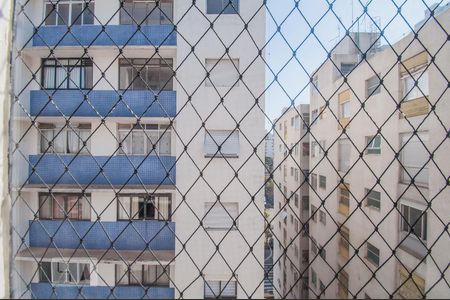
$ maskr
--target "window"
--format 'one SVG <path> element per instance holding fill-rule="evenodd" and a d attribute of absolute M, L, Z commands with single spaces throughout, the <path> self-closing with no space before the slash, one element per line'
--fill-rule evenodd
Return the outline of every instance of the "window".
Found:
<path fill-rule="evenodd" d="M 302 150 L 303 156 L 308 156 L 310 155 L 310 151 L 309 150 L 310 144 L 308 143 L 302 143 Z"/>
<path fill-rule="evenodd" d="M 376 266 L 379 266 L 380 258 L 380 252 L 378 248 L 369 243 L 367 243 L 367 251 L 366 258 Z"/>
<path fill-rule="evenodd" d="M 340 119 L 350 118 L 351 114 L 350 113 L 351 110 L 350 101 L 347 101 L 340 103 L 339 107 L 339 111 Z"/>
<path fill-rule="evenodd" d="M 209 229 L 228 230 L 238 228 L 238 222 L 237 218 L 239 213 L 238 212 L 238 203 L 232 202 L 234 203 L 212 202 L 206 202 L 205 205 L 205 215 L 203 220 L 204 228 Z"/>
<path fill-rule="evenodd" d="M 341 270 L 338 274 L 338 294 L 340 298 L 345 299 L 348 297 L 348 288 L 349 278 L 348 273 L 343 270 Z"/>
<path fill-rule="evenodd" d="M 342 226 L 340 230 L 339 243 L 338 241 L 339 246 L 338 253 L 343 259 L 348 260 L 349 256 L 350 246 L 350 234 L 349 230 L 346 226 Z"/>
<path fill-rule="evenodd" d="M 326 108 L 325 106 L 321 106 L 319 110 L 320 114 L 320 119 L 325 119 L 327 116 Z"/>
<path fill-rule="evenodd" d="M 44 59 L 42 69 L 42 80 L 41 84 L 43 89 L 59 89 L 57 90 L 66 89 L 91 89 L 93 86 L 93 63 L 91 59 L 83 58 L 60 58 L 56 59 Z"/>
<path fill-rule="evenodd" d="M 425 131 L 416 135 L 406 134 L 402 134 L 400 138 L 401 142 L 400 160 L 402 165 L 400 168 L 400 182 L 408 184 L 413 177 L 416 184 L 428 186 L 428 167 L 426 164 L 429 158 L 429 153 L 423 144 L 427 145 L 428 135 Z"/>
<path fill-rule="evenodd" d="M 295 193 L 294 196 L 294 201 L 295 207 L 299 208 L 297 207 L 299 207 L 299 202 L 298 204 L 299 200 L 299 197 L 297 193 Z"/>
<path fill-rule="evenodd" d="M 239 153 L 239 131 L 225 130 L 207 130 L 205 133 L 204 151 L 206 157 L 238 157 Z"/>
<path fill-rule="evenodd" d="M 294 176 L 295 181 L 299 181 L 299 173 L 300 173 L 299 169 L 295 168 L 294 173 L 295 171 L 295 178 Z"/>
<path fill-rule="evenodd" d="M 317 207 L 316 207 L 313 205 L 311 205 L 311 216 L 313 221 L 316 222 L 317 222 Z"/>
<path fill-rule="evenodd" d="M 207 0 L 206 3 L 207 7 L 206 8 L 207 14 L 238 14 L 239 12 L 239 0 Z"/>
<path fill-rule="evenodd" d="M 314 270 L 314 269 L 311 268 L 311 282 L 314 287 L 317 287 L 317 274 Z"/>
<path fill-rule="evenodd" d="M 325 225 L 326 225 L 326 213 L 324 211 L 320 210 L 319 213 L 319 221 Z"/>
<path fill-rule="evenodd" d="M 321 280 L 319 280 L 319 283 L 320 291 L 322 294 L 323 297 L 325 295 L 323 294 L 325 291 L 325 286 Z"/>
<path fill-rule="evenodd" d="M 343 76 L 345 76 L 349 74 L 354 68 L 356 64 L 354 63 L 341 63 L 340 68 L 340 70 Z"/>
<path fill-rule="evenodd" d="M 309 196 L 303 196 L 302 199 L 302 210 L 308 210 L 309 208 Z"/>
<path fill-rule="evenodd" d="M 171 130 L 169 125 L 159 124 L 119 124 L 118 127 L 119 142 L 122 144 L 118 154 L 137 155 L 145 155 L 150 154 L 150 156 L 158 155 L 165 156 L 171 155 Z"/>
<path fill-rule="evenodd" d="M 132 263 L 129 268 L 125 265 L 119 264 L 115 266 L 115 275 L 116 285 L 120 286 L 121 285 L 156 286 L 161 287 L 169 287 L 170 278 L 170 266 L 150 265 L 143 265 Z"/>
<path fill-rule="evenodd" d="M 317 189 L 317 174 L 313 174 L 315 173 L 311 174 L 311 187 L 315 192 Z"/>
<path fill-rule="evenodd" d="M 311 237 L 311 243 L 310 241 L 311 247 L 311 252 L 316 255 L 318 251 L 317 244 L 314 238 Z"/>
<path fill-rule="evenodd" d="M 291 117 L 291 127 L 294 127 L 295 126 L 294 122 L 295 124 L 295 118 L 293 117 Z"/>
<path fill-rule="evenodd" d="M 39 123 L 40 139 L 40 149 L 41 153 L 77 154 L 89 154 L 91 125 L 89 124 L 71 124 L 70 125 Z M 48 144 L 51 143 L 51 146 Z M 86 143 L 86 146 L 83 144 Z"/>
<path fill-rule="evenodd" d="M 319 187 L 323 189 L 326 189 L 326 177 L 321 175 L 319 177 Z"/>
<path fill-rule="evenodd" d="M 307 250 L 302 250 L 302 263 L 308 263 L 309 261 L 309 251 Z"/>
<path fill-rule="evenodd" d="M 379 78 L 378 76 L 380 75 L 375 75 L 366 80 L 366 97 L 369 97 L 377 94 L 380 93 L 381 87 Z"/>
<path fill-rule="evenodd" d="M 67 0 L 51 1 L 47 0 L 45 3 L 45 25 L 62 25 L 69 26 L 73 25 L 94 24 L 94 17 L 95 5 L 94 1 L 76 0 Z"/>
<path fill-rule="evenodd" d="M 311 114 L 311 118 L 312 124 L 310 125 L 313 125 L 317 123 L 318 121 L 318 111 L 319 110 L 315 109 L 313 110 L 312 110 Z"/>
<path fill-rule="evenodd" d="M 83 263 L 75 263 L 53 262 L 41 262 L 39 265 L 39 282 L 45 282 L 55 284 L 72 284 L 89 285 L 90 281 L 90 265 Z"/>
<path fill-rule="evenodd" d="M 365 190 L 366 196 L 367 194 L 366 201 L 366 205 L 369 207 L 375 208 L 379 210 L 381 206 L 381 193 L 377 191 L 371 190 L 370 190 L 366 188 Z"/>
<path fill-rule="evenodd" d="M 299 130 L 300 128 L 300 116 L 296 115 L 298 116 L 295 116 L 294 126 L 296 130 Z"/>
<path fill-rule="evenodd" d="M 408 101 L 420 98 L 426 96 L 428 96 L 429 92 L 428 75 L 428 71 L 419 70 L 421 71 L 414 72 L 410 76 L 409 74 L 402 78 L 403 86 L 403 97 L 404 101 Z M 416 87 L 416 81 L 418 81 L 418 85 Z"/>
<path fill-rule="evenodd" d="M 294 174 L 294 169 L 292 166 L 290 169 L 290 174 L 293 178 Z"/>
<path fill-rule="evenodd" d="M 326 141 L 324 140 L 320 141 L 319 142 L 319 155 L 320 157 L 324 155 L 325 151 L 325 145 Z"/>
<path fill-rule="evenodd" d="M 295 155 L 299 155 L 299 148 L 298 144 L 296 145 L 295 145 L 294 149 L 294 153 Z"/>
<path fill-rule="evenodd" d="M 366 137 L 366 143 L 367 145 L 366 154 L 381 154 L 381 136 L 379 135 L 375 135 L 377 136 L 370 136 Z"/>
<path fill-rule="evenodd" d="M 90 193 L 84 196 L 80 194 L 57 194 L 39 193 L 39 219 L 63 219 L 67 218 L 73 220 L 91 220 L 91 200 Z"/>
<path fill-rule="evenodd" d="M 324 247 L 320 246 L 318 247 L 321 249 L 320 254 L 321 258 L 325 261 L 326 261 L 326 249 Z"/>
<path fill-rule="evenodd" d="M 153 196 L 143 195 L 120 195 L 117 200 L 118 218 L 120 220 L 171 220 L 171 209 L 172 207 L 171 194 L 158 194 Z"/>
<path fill-rule="evenodd" d="M 338 142 L 338 170 L 341 172 L 346 172 L 350 169 L 350 165 L 351 143 L 350 143 L 349 139 L 340 139 Z"/>
<path fill-rule="evenodd" d="M 316 158 L 314 157 L 318 157 L 318 146 L 317 142 L 313 141 L 311 143 L 311 157 Z"/>
<path fill-rule="evenodd" d="M 173 19 L 173 0 L 160 0 L 158 6 L 155 0 L 123 0 L 123 7 L 120 11 L 120 24 L 123 25 L 148 25 L 171 24 Z"/>
<path fill-rule="evenodd" d="M 239 69 L 239 59 L 219 59 L 206 59 L 206 68 L 209 73 L 209 79 L 206 79 L 205 84 L 208 87 L 230 87 L 239 85 L 239 76 L 240 78 Z"/>
<path fill-rule="evenodd" d="M 305 129 L 307 129 L 309 125 L 310 119 L 309 113 L 304 113 L 302 114 L 303 118 L 303 129 L 307 130 Z"/>
<path fill-rule="evenodd" d="M 132 59 L 126 58 L 128 59 L 119 59 L 119 90 L 151 90 L 155 91 L 164 90 L 173 90 L 173 60 L 168 58 L 161 59 L 155 58 L 150 59 L 142 58 L 136 58 Z"/>
<path fill-rule="evenodd" d="M 400 219 L 401 225 L 401 231 L 408 234 L 408 233 L 421 239 L 421 240 L 426 241 L 427 239 L 427 213 L 422 210 L 418 209 L 402 204 L 401 207 L 401 215 Z"/>
<path fill-rule="evenodd" d="M 344 185 L 340 185 L 338 190 L 339 204 L 338 209 L 339 213 L 343 214 L 344 216 L 348 216 L 349 212 L 349 208 L 350 194 L 349 190 L 350 186 L 347 184 L 342 184 Z"/>

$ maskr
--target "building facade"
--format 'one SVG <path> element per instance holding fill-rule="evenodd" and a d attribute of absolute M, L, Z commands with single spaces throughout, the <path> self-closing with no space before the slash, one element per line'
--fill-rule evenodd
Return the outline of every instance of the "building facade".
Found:
<path fill-rule="evenodd" d="M 14 267 L 12 273 L 14 297 L 73 298 L 80 294 L 86 298 L 106 298 L 112 295 L 119 298 L 160 298 L 263 297 L 264 233 L 264 191 L 264 113 L 252 107 L 256 104 L 264 108 L 264 76 L 263 48 L 265 37 L 265 12 L 250 1 L 234 1 L 230 4 L 214 0 L 197 0 L 193 9 L 192 2 L 172 0 L 152 1 L 69 0 L 53 1 L 33 0 L 17 10 L 14 54 L 14 95 L 11 139 L 13 246 Z"/>
<path fill-rule="evenodd" d="M 422 298 L 426 292 L 428 298 L 448 298 L 448 284 L 440 278 L 449 274 L 441 268 L 449 263 L 445 253 L 449 246 L 448 227 L 450 212 L 448 201 L 447 175 L 440 172 L 446 164 L 446 153 L 450 151 L 448 140 L 449 108 L 448 80 L 450 73 L 448 38 L 442 28 L 449 32 L 450 11 L 446 8 L 435 14 L 437 20 L 431 19 L 416 26 L 418 37 L 414 40 L 414 34 L 407 35 L 391 46 L 379 47 L 377 33 L 352 33 L 337 46 L 329 59 L 315 72 L 311 85 L 311 146 L 310 171 L 311 175 L 310 206 L 311 221 L 310 272 L 309 277 L 310 297 L 339 298 L 386 298 L 390 296 L 397 298 Z"/>
<path fill-rule="evenodd" d="M 309 244 L 308 229 L 309 207 L 309 187 L 307 179 L 309 171 L 309 136 L 308 132 L 309 120 L 309 105 L 303 104 L 283 111 L 281 117 L 277 119 L 274 125 L 274 169 L 273 173 L 274 189 L 274 207 L 272 219 L 273 233 L 274 298 L 288 298 L 295 299 L 308 297 L 308 282 Z"/>

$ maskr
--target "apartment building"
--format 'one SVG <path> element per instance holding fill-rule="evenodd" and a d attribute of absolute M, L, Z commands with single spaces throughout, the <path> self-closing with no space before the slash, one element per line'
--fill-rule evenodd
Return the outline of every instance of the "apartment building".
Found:
<path fill-rule="evenodd" d="M 307 268 L 309 260 L 309 244 L 308 229 L 309 207 L 309 186 L 306 178 L 309 172 L 309 135 L 307 131 L 309 124 L 309 105 L 304 104 L 298 106 L 285 109 L 275 123 L 274 144 L 274 169 L 273 173 L 274 189 L 274 221 L 272 221 L 273 231 L 274 294 L 275 298 L 288 298 L 295 299 L 308 297 L 308 273 Z"/>
<path fill-rule="evenodd" d="M 416 25 L 417 39 L 410 33 L 391 46 L 379 47 L 378 34 L 370 32 L 352 33 L 334 48 L 330 58 L 315 72 L 311 86 L 311 142 L 310 171 L 311 175 L 310 206 L 311 221 L 310 272 L 309 279 L 310 297 L 336 298 L 386 298 L 390 296 L 397 298 L 422 298 L 425 293 L 427 298 L 449 298 L 449 285 L 442 277 L 447 278 L 448 252 L 450 244 L 448 229 L 450 210 L 448 200 L 450 191 L 447 187 L 448 167 L 447 157 L 450 150 L 448 136 L 450 103 L 448 89 L 448 80 L 450 73 L 448 36 L 441 28 L 450 31 L 450 11 L 447 6 L 436 11 L 433 18 Z M 358 49 L 365 53 L 370 48 L 365 57 Z"/>
<path fill-rule="evenodd" d="M 196 2 L 172 0 L 91 0 L 31 0 L 17 9 L 14 57 L 14 94 L 11 145 L 13 246 L 12 297 L 107 298 L 168 298 L 263 297 L 264 237 L 263 211 L 264 157 L 264 117 L 261 109 L 252 109 L 257 104 L 264 108 L 264 77 L 263 48 L 265 37 L 265 12 L 251 1 L 235 1 L 201 0 Z"/>

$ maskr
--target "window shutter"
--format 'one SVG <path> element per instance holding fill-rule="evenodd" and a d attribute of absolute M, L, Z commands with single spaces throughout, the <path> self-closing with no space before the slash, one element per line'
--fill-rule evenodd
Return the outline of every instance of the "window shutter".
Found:
<path fill-rule="evenodd" d="M 205 138 L 204 147 L 205 155 L 230 156 L 237 156 L 239 153 L 239 131 L 217 130 L 210 130 L 205 133 Z M 222 146 L 220 152 L 218 152 L 218 146 Z"/>
<path fill-rule="evenodd" d="M 414 72 L 419 68 L 428 63 L 428 56 L 426 52 L 424 51 L 408 59 L 407 59 L 400 64 L 400 71 L 402 76 L 407 75 L 409 70 L 410 73 Z"/>
<path fill-rule="evenodd" d="M 238 203 L 205 203 L 205 213 L 204 224 L 205 228 L 216 229 L 229 229 L 233 226 L 233 222 L 238 215 Z"/>
<path fill-rule="evenodd" d="M 211 86 L 220 87 L 232 87 L 236 82 L 236 86 L 238 86 L 239 72 L 236 70 L 239 70 L 239 60 L 237 59 L 229 60 L 231 59 L 220 59 L 222 60 L 214 59 L 206 59 L 206 68 L 210 74 L 210 79 L 206 81 L 206 86 L 211 87 Z"/>
<path fill-rule="evenodd" d="M 220 281 L 207 281 L 205 282 L 204 291 L 204 298 L 217 298 L 220 293 Z"/>

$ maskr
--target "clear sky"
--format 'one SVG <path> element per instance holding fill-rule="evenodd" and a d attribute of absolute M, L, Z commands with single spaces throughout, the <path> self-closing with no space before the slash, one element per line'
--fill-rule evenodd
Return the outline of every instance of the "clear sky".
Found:
<path fill-rule="evenodd" d="M 447 4 L 450 0 L 290 0 L 267 0 L 267 37 L 270 41 L 266 49 L 266 58 L 268 62 L 266 77 L 267 85 L 271 85 L 266 92 L 266 112 L 272 121 L 281 114 L 282 108 L 290 105 L 290 98 L 296 99 L 296 104 L 309 102 L 309 89 L 308 85 L 310 74 L 326 59 L 327 51 L 333 47 L 345 33 L 344 26 L 351 31 L 358 31 L 358 25 L 351 26 L 354 20 L 360 18 L 359 25 L 359 31 L 371 31 L 376 29 L 374 23 L 367 15 L 371 16 L 385 32 L 380 44 L 394 43 L 411 31 L 415 24 L 421 21 L 425 16 L 426 5 L 430 6 L 439 2 L 441 6 Z M 278 73 L 278 82 L 272 83 L 275 75 L 271 72 Z M 401 15 L 397 15 L 397 8 L 393 3 L 401 7 Z M 297 49 L 296 58 L 293 58 L 293 49 Z M 364 14 L 364 6 L 368 4 L 367 14 Z M 310 27 L 314 26 L 314 32 L 316 36 L 312 35 Z M 329 4 L 333 4 L 333 12 L 329 10 Z M 280 25 L 280 32 L 276 31 Z"/>

